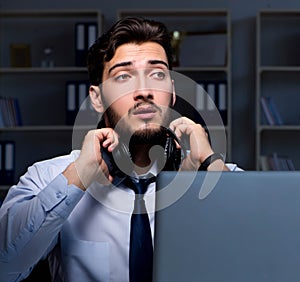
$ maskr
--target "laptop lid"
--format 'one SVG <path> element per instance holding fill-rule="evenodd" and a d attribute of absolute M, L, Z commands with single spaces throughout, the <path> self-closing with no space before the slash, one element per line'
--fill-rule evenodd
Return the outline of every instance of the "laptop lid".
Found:
<path fill-rule="evenodd" d="M 267 282 L 284 281 L 300 281 L 300 172 L 272 172 L 247 171 L 243 172 L 198 172 L 196 175 L 190 172 L 161 172 L 157 179 L 157 191 L 173 188 L 177 191 L 181 189 L 185 192 L 180 197 L 176 196 L 171 202 L 167 199 L 173 196 L 167 193 L 157 193 L 156 200 L 159 209 L 156 213 L 154 247 L 154 282 L 179 281 L 214 281 L 246 282 L 261 281 Z M 199 191 L 212 179 L 216 180 L 214 185 L 206 195 L 199 198 Z"/>

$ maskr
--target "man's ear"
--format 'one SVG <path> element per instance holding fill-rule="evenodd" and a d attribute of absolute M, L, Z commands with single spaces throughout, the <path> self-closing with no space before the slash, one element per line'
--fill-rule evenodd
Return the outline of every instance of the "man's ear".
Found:
<path fill-rule="evenodd" d="M 98 86 L 91 85 L 89 89 L 89 94 L 91 101 L 91 103 L 93 107 L 95 110 L 96 111 L 100 113 L 103 113 L 105 109 L 104 108 L 100 87 Z"/>
<path fill-rule="evenodd" d="M 172 108 L 175 104 L 176 100 L 176 96 L 175 87 L 174 80 L 172 80 Z"/>

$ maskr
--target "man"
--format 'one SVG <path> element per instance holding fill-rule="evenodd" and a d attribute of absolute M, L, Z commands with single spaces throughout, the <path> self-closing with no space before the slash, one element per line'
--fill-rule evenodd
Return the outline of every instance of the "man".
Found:
<path fill-rule="evenodd" d="M 135 195 L 127 181 L 127 174 L 116 167 L 117 163 L 112 156 L 122 143 L 130 137 L 128 148 L 130 174 L 136 178 L 155 176 L 164 165 L 159 167 L 157 154 L 151 155 L 152 145 L 163 144 L 171 133 L 166 128 L 170 128 L 179 138 L 171 141 L 175 151 L 181 149 L 180 138 L 188 137 L 190 151 L 180 163 L 179 170 L 196 170 L 200 169 L 215 170 L 239 170 L 235 164 L 225 164 L 221 158 L 213 152 L 205 128 L 184 116 L 171 121 L 170 109 L 176 101 L 174 85 L 169 74 L 172 64 L 172 57 L 169 33 L 163 24 L 138 18 L 128 18 L 118 22 L 90 48 L 88 58 L 88 67 L 90 79 L 90 99 L 95 110 L 103 115 L 98 129 L 89 131 L 85 137 L 80 151 L 72 151 L 70 155 L 59 157 L 34 164 L 20 179 L 19 183 L 11 188 L 5 201 L 0 210 L 0 281 L 19 281 L 28 276 L 38 261 L 44 258 L 48 258 L 53 281 L 127 281 L 131 281 L 129 252 L 131 248 L 130 242 L 131 222 L 135 200 Z M 153 238 L 154 210 L 149 213 L 151 232 Z M 155 183 L 151 182 L 145 194 L 153 194 L 155 190 Z M 149 208 L 153 198 L 145 202 Z"/>

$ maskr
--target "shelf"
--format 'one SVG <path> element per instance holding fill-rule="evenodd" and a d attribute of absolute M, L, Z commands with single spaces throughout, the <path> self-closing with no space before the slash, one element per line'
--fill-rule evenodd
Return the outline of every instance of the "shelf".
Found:
<path fill-rule="evenodd" d="M 263 10 L 258 12 L 256 31 L 257 35 L 256 48 L 256 135 L 256 169 L 261 170 L 260 156 L 276 154 L 285 158 L 292 159 L 295 164 L 296 169 L 300 169 L 299 155 L 298 150 L 298 143 L 300 132 L 300 111 L 298 106 L 300 101 L 299 90 L 300 85 L 299 81 L 300 61 L 298 46 L 300 27 L 300 10 Z M 261 97 L 267 97 L 266 101 L 272 100 L 275 104 L 282 119 L 283 125 L 268 125 L 265 116 L 274 112 L 271 106 L 267 112 L 261 108 Z"/>
<path fill-rule="evenodd" d="M 300 72 L 300 66 L 262 66 L 258 68 L 258 70 L 260 73 L 265 72 Z"/>
<path fill-rule="evenodd" d="M 200 67 L 175 67 L 174 66 L 173 71 L 184 72 L 228 72 L 229 70 L 228 66 L 204 66 Z"/>
<path fill-rule="evenodd" d="M 122 9 L 118 11 L 118 17 L 120 18 L 128 16 L 131 16 L 132 14 L 150 17 L 150 16 L 165 17 L 175 17 L 173 16 L 182 17 L 203 16 L 220 17 L 224 16 L 225 18 L 228 14 L 228 11 L 226 9 L 222 10 L 218 9 L 202 9 L 200 10 L 188 9 L 138 9 Z"/>
<path fill-rule="evenodd" d="M 55 131 L 70 131 L 74 130 L 74 126 L 62 125 L 57 125 L 59 126 L 53 125 L 45 125 L 41 126 L 28 126 L 8 127 L 4 127 L 0 128 L 0 133 L 3 132 L 28 132 L 32 131 L 32 132 L 36 131 L 40 132 Z M 76 126 L 75 130 L 87 130 L 95 128 L 95 126 Z"/>
<path fill-rule="evenodd" d="M 272 17 L 270 18 L 274 19 L 274 16 L 278 18 L 284 16 L 282 17 L 287 17 L 300 16 L 300 10 L 294 9 L 279 9 L 281 10 L 275 9 L 269 9 L 267 10 L 263 10 L 259 11 L 259 16 L 262 17 Z"/>
<path fill-rule="evenodd" d="M 15 68 L 9 67 L 7 68 L 0 68 L 0 73 L 5 74 L 15 74 L 34 73 L 39 74 L 58 73 L 73 73 L 71 72 L 78 73 L 87 73 L 87 68 L 85 67 L 54 67 L 44 68 L 40 67 L 20 68 Z"/>
<path fill-rule="evenodd" d="M 0 11 L 0 17 L 18 17 L 16 18 L 25 17 L 31 17 L 29 18 L 39 17 L 37 18 L 43 17 L 43 18 L 48 16 L 51 17 L 92 17 L 97 16 L 102 13 L 101 12 L 96 10 L 80 9 L 70 9 L 52 10 L 49 9 L 45 10 L 4 10 Z"/>
<path fill-rule="evenodd" d="M 260 131 L 300 131 L 300 125 L 280 125 L 276 126 L 266 125 L 262 125 L 258 127 L 259 132 Z"/>

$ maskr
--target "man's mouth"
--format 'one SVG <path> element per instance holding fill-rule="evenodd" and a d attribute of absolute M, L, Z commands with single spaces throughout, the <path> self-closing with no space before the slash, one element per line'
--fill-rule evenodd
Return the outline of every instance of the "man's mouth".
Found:
<path fill-rule="evenodd" d="M 150 105 L 141 105 L 134 109 L 133 113 L 132 114 L 140 119 L 146 120 L 151 119 L 156 115 L 157 111 L 157 110 L 154 106 Z"/>

